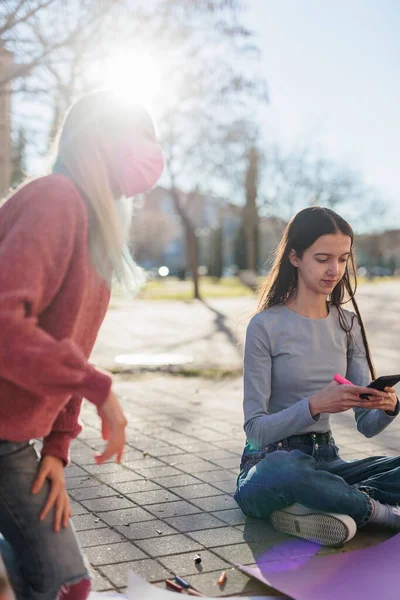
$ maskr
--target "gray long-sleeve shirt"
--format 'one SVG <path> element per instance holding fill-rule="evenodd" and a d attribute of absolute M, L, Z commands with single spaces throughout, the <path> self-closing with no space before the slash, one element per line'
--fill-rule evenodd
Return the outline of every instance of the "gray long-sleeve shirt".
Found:
<path fill-rule="evenodd" d="M 352 327 L 350 345 L 348 343 L 345 331 L 341 328 L 337 308 L 331 305 L 329 315 L 323 319 L 311 319 L 300 315 L 281 305 L 266 309 L 253 317 L 247 327 L 244 361 L 244 427 L 248 441 L 253 448 L 261 448 L 292 435 L 313 432 L 326 432 L 330 429 L 329 414 L 321 414 L 312 418 L 309 407 L 309 398 L 332 381 L 335 373 L 339 373 L 357 385 L 366 385 L 371 381 L 359 322 L 354 313 L 344 310 L 345 318 Z M 396 418 L 379 409 L 370 410 L 356 408 L 354 412 L 358 430 L 368 438 L 379 433 Z"/>

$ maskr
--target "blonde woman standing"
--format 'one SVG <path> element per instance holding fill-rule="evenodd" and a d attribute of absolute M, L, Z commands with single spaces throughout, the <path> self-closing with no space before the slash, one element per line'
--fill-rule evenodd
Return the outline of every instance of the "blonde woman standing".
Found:
<path fill-rule="evenodd" d="M 119 462 L 124 448 L 126 420 L 113 390 L 111 378 L 89 364 L 88 359 L 108 305 L 112 276 L 128 285 L 135 285 L 140 275 L 127 250 L 123 224 L 122 200 L 150 189 L 157 181 L 163 169 L 162 153 L 156 142 L 154 123 L 144 108 L 121 103 L 109 92 L 96 92 L 79 100 L 69 111 L 59 137 L 57 158 L 52 174 L 29 182 L 19 188 L 0 209 L 0 516 L 1 550 L 17 600 L 84 600 L 90 592 L 90 577 L 69 519 L 71 514 L 64 476 L 71 441 L 82 429 L 77 421 L 83 397 L 97 407 L 107 445 L 96 459 L 99 464 L 115 456 Z M 43 449 L 39 458 L 29 441 L 34 438 L 43 438 Z"/>

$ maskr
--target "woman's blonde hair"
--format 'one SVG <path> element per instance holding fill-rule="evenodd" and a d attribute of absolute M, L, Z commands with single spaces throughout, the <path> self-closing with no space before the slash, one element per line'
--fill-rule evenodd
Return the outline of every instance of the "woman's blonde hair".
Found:
<path fill-rule="evenodd" d="M 112 275 L 128 290 L 134 292 L 144 283 L 144 273 L 133 260 L 128 245 L 131 215 L 129 206 L 130 202 L 123 198 L 115 173 L 118 159 L 118 149 L 120 144 L 139 134 L 155 141 L 155 130 L 151 115 L 142 107 L 137 105 L 133 106 L 119 100 L 111 91 L 97 91 L 83 97 L 70 107 L 55 143 L 56 158 L 53 170 L 69 176 L 78 187 L 87 206 L 89 221 L 89 249 L 92 261 L 100 274 L 110 283 Z"/>

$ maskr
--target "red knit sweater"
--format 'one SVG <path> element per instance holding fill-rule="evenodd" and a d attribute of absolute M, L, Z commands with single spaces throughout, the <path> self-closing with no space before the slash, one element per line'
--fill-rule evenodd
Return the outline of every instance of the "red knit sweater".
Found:
<path fill-rule="evenodd" d="M 20 188 L 0 209 L 0 440 L 20 441 L 44 437 L 43 453 L 59 457 L 68 462 L 69 443 L 82 429 L 77 421 L 83 396 L 98 407 L 105 401 L 111 386 L 110 377 L 98 371 L 87 362 L 109 302 L 109 288 L 91 264 L 88 255 L 88 219 L 85 205 L 75 185 L 66 176 L 53 174 L 33 181 Z"/>

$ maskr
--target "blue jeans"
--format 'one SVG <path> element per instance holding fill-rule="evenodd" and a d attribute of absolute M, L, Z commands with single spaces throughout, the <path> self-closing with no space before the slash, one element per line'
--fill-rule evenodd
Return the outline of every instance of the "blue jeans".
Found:
<path fill-rule="evenodd" d="M 11 442 L 0 440 L 0 534 L 0 550 L 13 588 L 18 600 L 55 600 L 63 586 L 70 586 L 90 577 L 74 531 L 71 525 L 57 533 L 53 531 L 54 514 L 52 510 L 44 521 L 39 521 L 39 516 L 47 498 L 50 485 L 48 480 L 38 494 L 32 495 L 30 490 L 38 470 L 38 454 L 30 442 Z"/>
<path fill-rule="evenodd" d="M 254 451 L 247 443 L 242 457 L 241 470 L 238 478 L 235 499 L 244 513 L 255 518 L 268 518 L 273 511 L 282 509 L 294 503 L 299 503 L 312 509 L 349 515 L 354 519 L 358 526 L 362 526 L 369 520 L 372 510 L 370 498 L 394 505 L 400 502 L 400 457 L 374 457 L 347 462 L 340 458 L 337 447 L 330 432 L 323 434 L 309 434 L 293 436 L 270 445 L 262 450 Z"/>

